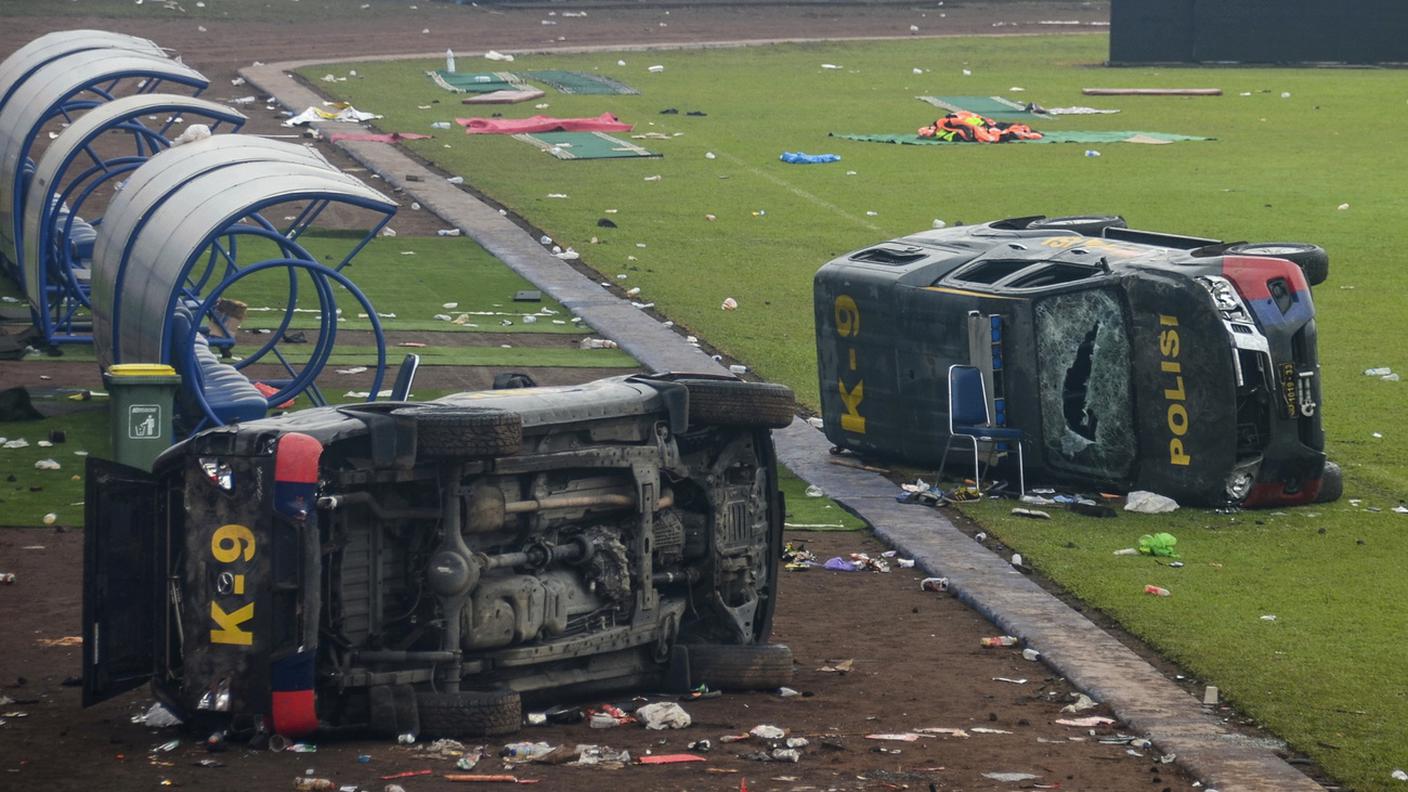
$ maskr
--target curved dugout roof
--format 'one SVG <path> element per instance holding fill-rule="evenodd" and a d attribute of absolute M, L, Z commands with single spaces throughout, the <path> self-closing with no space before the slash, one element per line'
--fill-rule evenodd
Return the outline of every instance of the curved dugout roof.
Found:
<path fill-rule="evenodd" d="M 249 215 L 271 205 L 300 200 L 317 200 L 349 204 L 391 214 L 398 208 L 394 202 L 355 179 L 326 168 L 280 162 L 256 162 L 236 168 L 211 171 L 193 179 L 155 210 L 139 231 L 126 258 L 126 273 L 116 297 L 124 307 L 117 318 L 115 358 L 120 362 L 165 362 L 169 355 L 167 334 L 170 315 L 192 262 L 216 238 Z M 95 341 L 101 345 L 104 341 L 95 322 Z M 108 244 L 117 245 L 115 236 Z"/>
<path fill-rule="evenodd" d="M 47 120 L 65 110 L 65 104 L 78 95 L 93 89 L 102 89 L 103 84 L 129 78 L 157 79 L 198 88 L 197 92 L 208 86 L 208 80 L 196 70 L 164 57 L 111 49 L 99 49 L 75 53 L 47 64 L 36 71 L 15 90 L 9 102 L 0 111 L 0 243 L 6 244 L 5 253 L 17 260 L 20 252 L 17 208 L 23 208 L 22 171 L 34 140 Z M 105 103 L 106 98 L 95 92 L 91 101 L 95 104 Z"/>
<path fill-rule="evenodd" d="M 110 201 L 104 215 L 103 230 L 96 241 L 92 260 L 91 301 L 94 318 L 95 351 L 104 370 L 114 362 L 113 326 L 121 319 L 121 309 L 113 298 L 120 292 L 126 276 L 128 254 L 148 219 L 187 183 L 203 174 L 235 166 L 267 161 L 326 169 L 337 172 L 320 153 L 310 147 L 247 135 L 230 135 L 215 136 L 161 152 L 130 174 L 121 190 Z"/>
<path fill-rule="evenodd" d="M 24 286 L 32 304 L 38 304 L 44 263 L 41 256 L 42 223 L 50 213 L 50 199 L 57 195 L 70 165 L 101 135 L 123 123 L 152 114 L 187 114 L 215 122 L 229 123 L 237 128 L 248 120 L 244 114 L 212 101 L 173 94 L 142 94 L 117 99 L 89 111 L 68 127 L 48 147 L 39 161 L 30 183 L 24 206 L 23 252 L 19 262 L 24 275 Z"/>
<path fill-rule="evenodd" d="M 65 31 L 57 31 L 42 35 L 15 51 L 0 64 L 0 110 L 4 107 L 14 90 L 32 74 L 44 65 L 73 53 L 96 49 L 124 50 L 165 57 L 163 49 L 150 40 L 124 34 L 96 30 L 81 29 Z"/>

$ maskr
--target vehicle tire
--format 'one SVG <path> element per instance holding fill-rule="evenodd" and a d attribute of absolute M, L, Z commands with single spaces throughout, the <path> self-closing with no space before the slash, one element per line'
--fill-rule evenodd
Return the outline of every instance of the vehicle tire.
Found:
<path fill-rule="evenodd" d="M 1285 259 L 1291 261 L 1301 268 L 1310 286 L 1318 285 L 1327 279 L 1329 270 L 1329 261 L 1327 252 L 1318 245 L 1290 242 L 1236 244 L 1228 247 L 1226 253 L 1233 255 L 1265 256 Z"/>
<path fill-rule="evenodd" d="M 1320 489 L 1315 500 L 1318 503 L 1332 502 L 1338 500 L 1343 493 L 1342 468 L 1337 463 L 1326 461 L 1323 470 Z"/>
<path fill-rule="evenodd" d="M 1127 224 L 1123 217 L 1116 215 L 1078 215 L 1072 216 L 1053 217 L 1035 221 L 1028 225 L 1028 229 L 1047 230 L 1069 230 L 1088 236 L 1100 236 L 1102 231 L 1106 228 L 1126 228 Z"/>
<path fill-rule="evenodd" d="M 517 413 L 489 408 L 424 405 L 394 410 L 393 415 L 413 416 L 417 426 L 417 445 L 419 453 L 430 457 L 458 459 L 502 456 L 518 452 L 522 441 L 522 418 Z"/>
<path fill-rule="evenodd" d="M 752 690 L 773 689 L 790 684 L 793 676 L 793 656 L 789 647 L 777 644 L 745 644 L 741 645 L 702 644 L 688 646 L 691 685 L 707 684 L 711 689 L 738 690 Z"/>
<path fill-rule="evenodd" d="M 432 693 L 419 693 L 417 697 L 421 731 L 428 736 L 458 739 L 500 735 L 512 733 L 520 729 L 522 717 L 521 702 L 518 692 L 509 690 L 467 691 Z"/>
<path fill-rule="evenodd" d="M 694 425 L 708 425 L 783 428 L 790 424 L 795 415 L 795 398 L 790 388 L 776 383 L 757 383 L 738 380 L 685 379 L 676 380 L 689 390 L 689 424 Z"/>
<path fill-rule="evenodd" d="M 406 732 L 417 736 L 420 732 L 420 724 L 416 693 L 410 685 L 382 685 L 371 688 L 369 692 L 370 716 L 370 726 L 375 733 L 387 738 L 394 738 Z"/>

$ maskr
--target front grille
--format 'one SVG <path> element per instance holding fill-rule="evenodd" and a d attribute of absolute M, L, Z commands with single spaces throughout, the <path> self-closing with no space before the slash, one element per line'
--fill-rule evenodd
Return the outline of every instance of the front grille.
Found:
<path fill-rule="evenodd" d="M 1259 454 L 1264 450 L 1270 438 L 1270 411 L 1277 408 L 1275 390 L 1272 386 L 1267 358 L 1263 353 L 1238 348 L 1236 352 L 1243 374 L 1243 383 L 1237 390 L 1237 451 L 1239 457 Z"/>

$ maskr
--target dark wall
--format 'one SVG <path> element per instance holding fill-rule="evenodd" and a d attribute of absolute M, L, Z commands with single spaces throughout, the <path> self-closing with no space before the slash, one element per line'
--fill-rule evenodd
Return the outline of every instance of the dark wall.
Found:
<path fill-rule="evenodd" d="M 1302 63 L 1327 61 L 1353 63 L 1408 62 L 1408 3 L 1403 0 L 1112 0 L 1110 62 L 1117 63 L 1182 62 Z"/>

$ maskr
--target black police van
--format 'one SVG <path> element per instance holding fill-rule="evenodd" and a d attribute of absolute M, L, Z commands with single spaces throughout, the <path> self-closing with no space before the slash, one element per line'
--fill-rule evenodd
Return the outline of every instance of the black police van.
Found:
<path fill-rule="evenodd" d="M 1339 497 L 1339 468 L 1325 459 L 1314 307 L 1310 287 L 1328 276 L 1328 258 L 1319 246 L 1297 243 L 1247 244 L 1129 229 L 1119 216 L 1034 217 L 919 232 L 840 256 L 817 271 L 814 288 L 820 388 L 826 436 L 838 447 L 859 453 L 937 466 L 948 438 L 948 377 L 951 364 L 974 365 L 982 371 L 994 424 L 1022 430 L 1028 477 L 1077 487 L 1151 490 L 1194 505 L 1289 506 Z"/>

